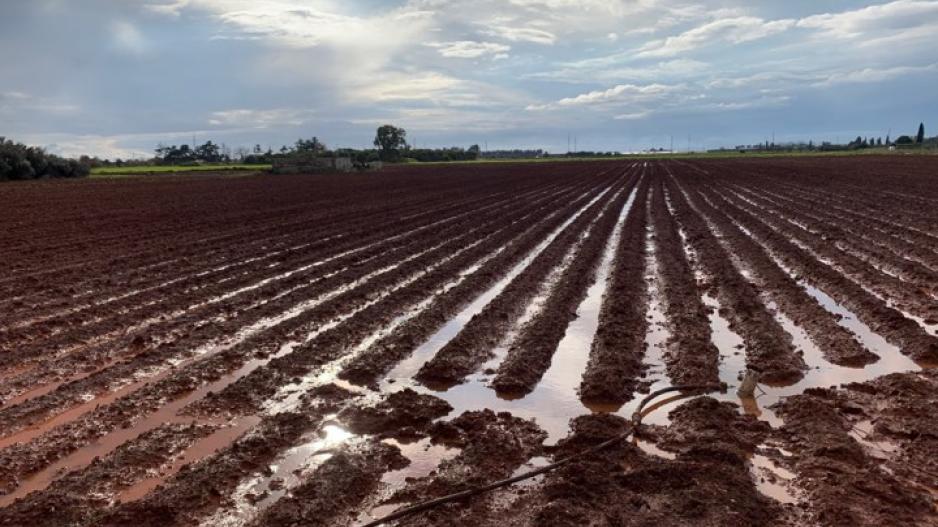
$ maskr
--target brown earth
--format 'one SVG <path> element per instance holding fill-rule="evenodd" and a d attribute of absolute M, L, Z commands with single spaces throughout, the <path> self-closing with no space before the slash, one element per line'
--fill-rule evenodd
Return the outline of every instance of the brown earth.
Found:
<path fill-rule="evenodd" d="M 393 167 L 380 174 L 221 178 L 193 175 L 99 181 L 38 181 L 0 185 L 0 246 L 8 273 L 0 278 L 0 525 L 197 525 L 223 516 L 235 525 L 357 525 L 364 518 L 497 480 L 576 454 L 629 428 L 624 416 L 656 371 L 664 385 L 737 382 L 711 331 L 714 303 L 741 339 L 747 366 L 784 388 L 764 387 L 772 404 L 761 416 L 732 392 L 665 403 L 630 440 L 520 484 L 443 506 L 396 524 L 429 526 L 650 525 L 938 525 L 938 374 L 930 368 L 938 358 L 938 194 L 931 157 L 705 160 Z M 654 271 L 669 339 L 661 362 L 644 353 L 650 301 L 645 275 Z M 457 331 L 395 380 L 385 376 L 485 293 L 493 300 L 460 322 Z M 896 349 L 871 345 L 810 293 L 811 286 L 827 294 Z M 605 254 L 612 256 L 597 313 L 581 310 Z M 548 373 L 560 341 L 567 336 L 583 364 Z M 819 352 L 796 353 L 779 313 L 805 332 Z M 558 415 L 572 417 L 565 436 L 537 422 Z M 571 320 L 595 316 L 596 334 L 574 335 Z M 839 386 L 826 372 L 848 372 L 862 381 Z M 591 412 L 579 399 L 597 409 L 626 404 L 620 414 Z M 923 367 L 903 366 L 892 366 L 900 352 Z M 499 348 L 508 353 L 479 377 Z M 770 488 L 784 488 L 791 499 L 778 501 Z M 765 468 L 765 460 L 790 473 L 790 478 Z M 634 191 L 630 213 L 619 216 Z M 493 391 L 514 392 L 508 401 Z"/>

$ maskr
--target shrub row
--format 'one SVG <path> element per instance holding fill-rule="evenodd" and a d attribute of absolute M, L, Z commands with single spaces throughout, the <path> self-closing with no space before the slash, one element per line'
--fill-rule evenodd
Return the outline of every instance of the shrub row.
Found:
<path fill-rule="evenodd" d="M 90 169 L 77 161 L 64 158 L 47 153 L 41 148 L 28 146 L 0 137 L 0 181 L 7 180 L 23 180 L 43 178 L 72 178 L 88 176 Z"/>

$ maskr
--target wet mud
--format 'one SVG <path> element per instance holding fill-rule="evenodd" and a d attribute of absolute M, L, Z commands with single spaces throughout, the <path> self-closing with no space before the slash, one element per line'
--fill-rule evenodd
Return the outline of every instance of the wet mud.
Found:
<path fill-rule="evenodd" d="M 657 399 L 634 436 L 553 472 L 418 514 L 396 525 L 530 527 L 538 525 L 935 525 L 938 475 L 935 277 L 938 270 L 938 213 L 933 160 L 871 157 L 862 159 L 689 160 L 453 166 L 444 171 L 392 166 L 382 175 L 217 179 L 196 176 L 108 182 L 31 182 L 0 187 L 0 198 L 28 228 L 0 229 L 0 249 L 11 257 L 0 281 L 0 525 L 316 525 L 357 526 L 412 504 L 496 481 L 572 456 L 627 430 L 638 401 L 650 390 L 677 384 L 727 383 L 726 393 Z M 763 374 L 753 396 L 735 392 L 747 367 Z"/>

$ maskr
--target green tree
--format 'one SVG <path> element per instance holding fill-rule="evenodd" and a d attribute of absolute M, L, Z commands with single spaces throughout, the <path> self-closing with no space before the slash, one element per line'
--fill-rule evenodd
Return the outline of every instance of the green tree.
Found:
<path fill-rule="evenodd" d="M 39 178 L 70 178 L 87 176 L 90 171 L 88 166 L 72 159 L 66 159 L 48 153 L 41 148 L 28 146 L 0 137 L 0 180 L 19 180 Z"/>
<path fill-rule="evenodd" d="M 295 152 L 304 152 L 316 154 L 321 154 L 327 150 L 326 145 L 320 141 L 319 141 L 317 137 L 313 137 L 308 140 L 300 139 L 295 142 Z"/>
<path fill-rule="evenodd" d="M 383 125 L 377 129 L 376 136 L 373 143 L 380 150 L 379 154 L 383 161 L 396 161 L 400 159 L 400 150 L 407 146 L 406 139 L 406 132 L 403 128 L 399 128 L 392 125 Z"/>
<path fill-rule="evenodd" d="M 925 134 L 924 123 L 920 123 L 920 124 L 916 138 L 916 144 L 921 144 L 924 142 Z"/>
<path fill-rule="evenodd" d="M 200 160 L 211 163 L 221 161 L 222 156 L 219 146 L 211 141 L 207 141 L 207 142 L 197 147 L 194 152 L 194 157 Z"/>

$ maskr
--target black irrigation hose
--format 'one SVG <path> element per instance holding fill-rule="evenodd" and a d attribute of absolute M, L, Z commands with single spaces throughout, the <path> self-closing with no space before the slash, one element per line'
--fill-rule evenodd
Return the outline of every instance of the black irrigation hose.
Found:
<path fill-rule="evenodd" d="M 376 527 L 383 524 L 431 509 L 444 504 L 477 495 L 552 471 L 580 458 L 589 456 L 624 440 L 633 434 L 644 416 L 643 410 L 650 401 L 663 394 L 676 391 L 689 392 L 685 395 L 696 395 L 716 391 L 726 391 L 726 383 L 716 384 L 675 386 L 653 391 L 643 399 L 632 416 L 632 420 L 625 432 L 588 449 L 570 456 L 554 463 L 513 477 L 427 501 L 399 510 L 391 514 L 366 524 L 360 527 Z"/>

